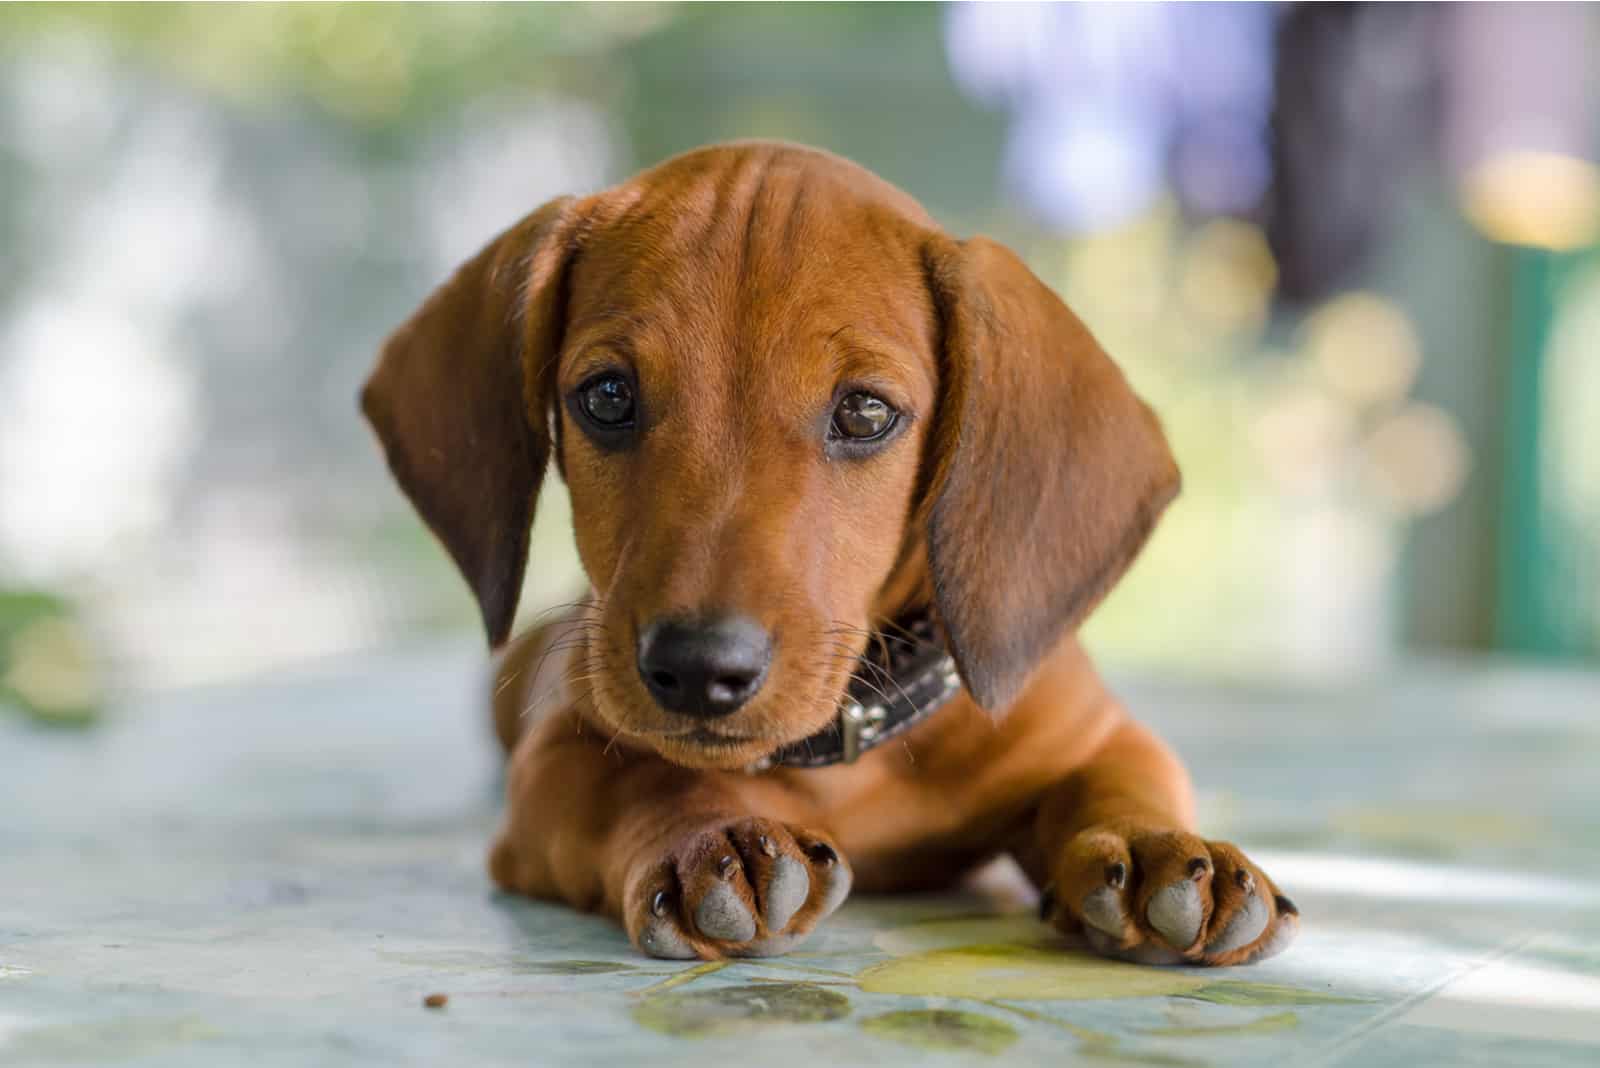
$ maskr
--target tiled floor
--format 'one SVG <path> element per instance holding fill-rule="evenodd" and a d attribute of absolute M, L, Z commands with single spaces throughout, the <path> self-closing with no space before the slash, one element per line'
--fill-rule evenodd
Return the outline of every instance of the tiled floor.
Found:
<path fill-rule="evenodd" d="M 1600 1064 L 1600 676 L 1525 672 L 1481 665 L 1417 667 L 1383 684 L 1315 694 L 1125 685 L 1124 694 L 1186 754 L 1202 787 L 1207 830 L 1245 844 L 1302 907 L 1305 933 L 1286 955 L 1254 968 L 1210 971 L 1110 965 L 1061 947 L 1024 912 L 991 894 L 851 902 L 799 953 L 774 961 L 692 966 L 641 959 L 606 921 L 493 894 L 482 871 L 482 851 L 496 815 L 496 762 L 476 692 L 477 653 L 453 648 L 326 671 L 314 678 L 142 700 L 90 732 L 43 731 L 0 719 L 0 1064 L 369 1064 L 724 1063 L 728 1064 L 951 1063 L 963 1057 L 1162 1064 L 1539 1065 Z M 440 1010 L 421 1005 L 435 991 L 450 997 Z"/>

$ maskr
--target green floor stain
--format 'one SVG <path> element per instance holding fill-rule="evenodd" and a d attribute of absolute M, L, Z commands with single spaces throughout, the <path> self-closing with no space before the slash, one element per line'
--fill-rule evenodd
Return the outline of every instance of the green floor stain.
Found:
<path fill-rule="evenodd" d="M 1237 981 L 1225 981 L 1206 984 L 1197 989 L 1179 993 L 1179 996 L 1225 1005 L 1252 1006 L 1359 1004 L 1371 999 L 1335 995 L 1308 989 L 1271 984 Z"/>
<path fill-rule="evenodd" d="M 635 996 L 644 997 L 659 994 L 694 981 L 700 977 L 720 971 L 728 966 L 727 961 L 707 961 L 681 970 L 643 989 L 634 992 Z"/>
<path fill-rule="evenodd" d="M 1018 1032 L 1008 1023 L 975 1013 L 952 1010 L 902 1010 L 883 1014 L 863 1020 L 861 1027 L 875 1036 L 918 1048 L 941 1051 L 1000 1053 L 1018 1039 Z"/>
<path fill-rule="evenodd" d="M 999 1001 L 987 1002 L 995 1008 L 1014 1013 L 1028 1020 L 1060 1029 L 1080 1040 L 1075 1054 L 1081 1059 L 1106 1062 L 1190 1066 L 1205 1066 L 1205 1062 L 1157 1051 L 1151 1051 L 1125 1047 L 1118 1036 L 1105 1032 L 1079 1026 L 1063 1019 L 1021 1006 Z"/>
<path fill-rule="evenodd" d="M 1131 998 L 1187 994 L 1207 987 L 1207 981 L 1190 972 L 1111 962 L 1057 949 L 1003 943 L 944 949 L 895 959 L 864 970 L 859 977 L 861 989 L 870 993 L 1008 1000 L 1083 1000 Z"/>
<path fill-rule="evenodd" d="M 513 956 L 475 951 L 440 950 L 430 951 L 397 951 L 379 950 L 379 956 L 387 961 L 428 967 L 436 970 L 456 972 L 491 972 L 526 975 L 594 975 L 638 970 L 636 965 L 624 962 L 582 959 L 572 960 L 548 960 L 524 959 Z"/>
<path fill-rule="evenodd" d="M 129 1016 L 108 1019 L 57 1024 L 22 1031 L 5 1048 L 5 1063 L 75 1063 L 106 1064 L 143 1057 L 193 1042 L 214 1037 L 219 1033 L 203 1020 L 193 1016 Z"/>
<path fill-rule="evenodd" d="M 1206 1068 L 1209 1062 L 1156 1051 L 1130 1050 L 1117 1047 L 1103 1048 L 1090 1046 L 1079 1051 L 1079 1055 L 1084 1059 L 1095 1062 L 1168 1066 L 1172 1068 Z"/>
<path fill-rule="evenodd" d="M 512 970 L 521 974 L 579 975 L 603 974 L 637 970 L 637 966 L 616 961 L 578 960 L 560 960 L 556 961 L 536 961 L 520 962 L 512 965 Z"/>
<path fill-rule="evenodd" d="M 745 1033 L 775 1026 L 824 1022 L 845 1017 L 850 1011 L 850 1000 L 841 993 L 810 983 L 765 983 L 662 992 L 644 997 L 633 1009 L 633 1019 L 643 1027 L 676 1037 L 701 1038 Z"/>
<path fill-rule="evenodd" d="M 1201 1026 L 1177 1026 L 1143 1030 L 1143 1034 L 1161 1037 L 1243 1036 L 1273 1033 L 1297 1028 L 1301 1023 L 1298 1014 L 1291 1011 L 1264 1016 L 1244 1023 Z"/>
<path fill-rule="evenodd" d="M 1034 1022 L 1060 1029 L 1087 1044 L 1102 1048 L 1113 1046 L 1118 1042 L 1117 1037 L 1109 1033 L 1080 1026 L 1064 1019 L 1004 1001 L 994 1000 L 985 1003 L 995 1008 L 1012 1013 Z"/>

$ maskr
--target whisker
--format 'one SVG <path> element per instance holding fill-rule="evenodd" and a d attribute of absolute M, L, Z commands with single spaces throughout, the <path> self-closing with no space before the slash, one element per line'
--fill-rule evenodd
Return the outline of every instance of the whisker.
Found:
<path fill-rule="evenodd" d="M 879 665 L 869 660 L 862 662 L 879 677 L 894 686 L 904 701 L 911 703 L 909 696 L 895 677 Z"/>
<path fill-rule="evenodd" d="M 887 642 L 894 642 L 914 648 L 918 641 L 912 633 L 895 624 L 889 624 L 895 626 L 911 637 L 907 638 L 885 632 L 881 629 L 873 630 L 836 622 L 836 626 L 827 632 L 831 634 L 846 633 L 861 635 L 871 640 L 881 640 Z"/>
<path fill-rule="evenodd" d="M 857 672 L 851 672 L 850 679 L 859 680 L 876 694 L 886 705 L 892 703 L 887 693 L 879 687 L 870 679 Z M 828 654 L 833 659 L 843 660 L 841 654 Z M 858 661 L 857 663 L 870 663 L 870 661 Z"/>
<path fill-rule="evenodd" d="M 870 658 L 862 657 L 858 659 L 861 667 L 851 671 L 852 677 L 859 679 L 881 697 L 885 704 L 892 703 L 886 692 L 863 674 L 861 668 L 871 672 L 875 678 L 892 686 L 897 690 L 901 698 L 909 703 L 910 699 L 903 687 L 891 672 Z M 859 628 L 840 625 L 852 633 L 863 634 L 869 633 Z M 827 642 L 835 648 L 849 649 L 836 639 Z M 888 655 L 886 647 L 883 652 L 886 659 Z"/>
<path fill-rule="evenodd" d="M 538 694 L 533 702 L 523 709 L 519 718 L 525 718 L 535 711 L 543 707 L 551 698 L 569 691 L 574 684 L 589 681 L 599 673 L 597 669 L 601 667 L 592 656 L 586 656 L 578 659 L 558 676 L 556 683 Z M 579 675 L 579 670 L 585 674 Z"/>
<path fill-rule="evenodd" d="M 858 635 L 866 639 L 866 645 L 874 649 L 878 658 L 887 661 L 894 659 L 890 649 L 891 643 L 905 647 L 907 651 L 916 649 L 916 642 L 886 632 L 882 629 L 871 631 L 835 620 L 833 630 L 829 633 Z"/>
<path fill-rule="evenodd" d="M 603 605 L 603 599 L 597 598 L 590 598 L 585 600 L 561 602 L 549 606 L 535 613 L 528 621 L 529 628 L 537 625 L 546 617 L 553 613 L 568 609 L 579 611 Z"/>
<path fill-rule="evenodd" d="M 584 639 L 574 638 L 569 639 L 563 638 L 553 642 L 542 651 L 533 673 L 533 678 L 537 681 L 541 676 L 546 663 L 552 655 L 568 652 L 587 643 Z M 560 689 L 559 685 L 553 689 Z"/>
<path fill-rule="evenodd" d="M 608 755 L 616 743 L 622 732 L 622 728 L 620 724 L 615 727 L 611 736 L 602 751 L 602 756 Z"/>
<path fill-rule="evenodd" d="M 521 677 L 522 669 L 519 668 L 503 678 L 493 691 L 492 697 L 497 698 L 514 682 Z"/>
<path fill-rule="evenodd" d="M 880 631 L 885 627 L 891 628 L 907 636 L 913 645 L 922 640 L 913 632 L 892 618 L 888 617 L 884 617 L 881 621 Z"/>

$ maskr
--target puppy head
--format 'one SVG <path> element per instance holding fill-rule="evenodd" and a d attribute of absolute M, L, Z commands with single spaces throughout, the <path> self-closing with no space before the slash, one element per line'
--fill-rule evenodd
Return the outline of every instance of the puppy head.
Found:
<path fill-rule="evenodd" d="M 1014 697 L 1038 659 L 1089 611 L 1133 559 L 1178 483 L 1159 425 L 1076 318 L 1011 253 L 985 240 L 952 241 L 907 196 L 857 167 L 822 153 L 782 145 L 744 144 L 695 151 L 589 199 L 548 203 L 463 266 L 387 343 L 362 399 L 398 480 L 475 589 L 492 645 L 504 641 L 512 623 L 539 483 L 552 454 L 571 491 L 577 547 L 596 594 L 575 673 L 594 714 L 616 731 L 686 766 L 740 767 L 828 725 L 872 627 L 927 578 L 967 688 L 981 705 L 998 710 Z"/>

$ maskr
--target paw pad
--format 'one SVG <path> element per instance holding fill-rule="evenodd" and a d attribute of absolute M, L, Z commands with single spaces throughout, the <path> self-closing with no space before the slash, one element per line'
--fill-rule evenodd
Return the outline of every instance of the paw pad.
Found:
<path fill-rule="evenodd" d="M 1191 864 L 1191 878 L 1162 888 L 1153 894 L 1146 909 L 1146 916 L 1149 922 L 1173 948 L 1181 950 L 1191 946 L 1197 938 L 1204 919 L 1204 911 L 1199 890 L 1195 883 Z"/>
<path fill-rule="evenodd" d="M 787 927 L 790 921 L 805 903 L 810 890 L 810 877 L 804 864 L 788 856 L 783 856 L 776 859 L 765 897 L 765 921 L 769 930 L 780 931 Z"/>
<path fill-rule="evenodd" d="M 1238 909 L 1205 948 L 1206 954 L 1222 954 L 1241 948 L 1255 941 L 1265 930 L 1270 918 L 1270 911 L 1265 901 L 1252 893 Z"/>
<path fill-rule="evenodd" d="M 746 820 L 727 826 L 707 829 L 689 836 L 641 878 L 625 919 L 639 949 L 654 956 L 672 959 L 756 956 L 782 952 L 799 942 L 849 894 L 851 874 L 833 846 L 811 834 L 800 836 L 781 824 L 763 820 Z"/>
<path fill-rule="evenodd" d="M 1121 939 L 1125 923 L 1125 919 L 1119 895 L 1114 887 L 1106 886 L 1091 892 L 1085 899 L 1082 906 L 1083 917 L 1085 922 L 1115 939 Z"/>
<path fill-rule="evenodd" d="M 712 939 L 740 942 L 751 940 L 756 935 L 756 921 L 748 909 L 730 887 L 723 883 L 714 886 L 705 893 L 695 911 L 695 924 L 701 934 Z"/>
<path fill-rule="evenodd" d="M 1227 842 L 1208 842 L 1183 831 L 1094 826 L 1067 840 L 1051 872 L 1053 878 L 1041 903 L 1041 917 L 1069 932 L 1081 931 L 1090 948 L 1101 955 L 1138 963 L 1232 965 L 1262 960 L 1286 949 L 1299 930 L 1298 910 L 1244 854 Z"/>

